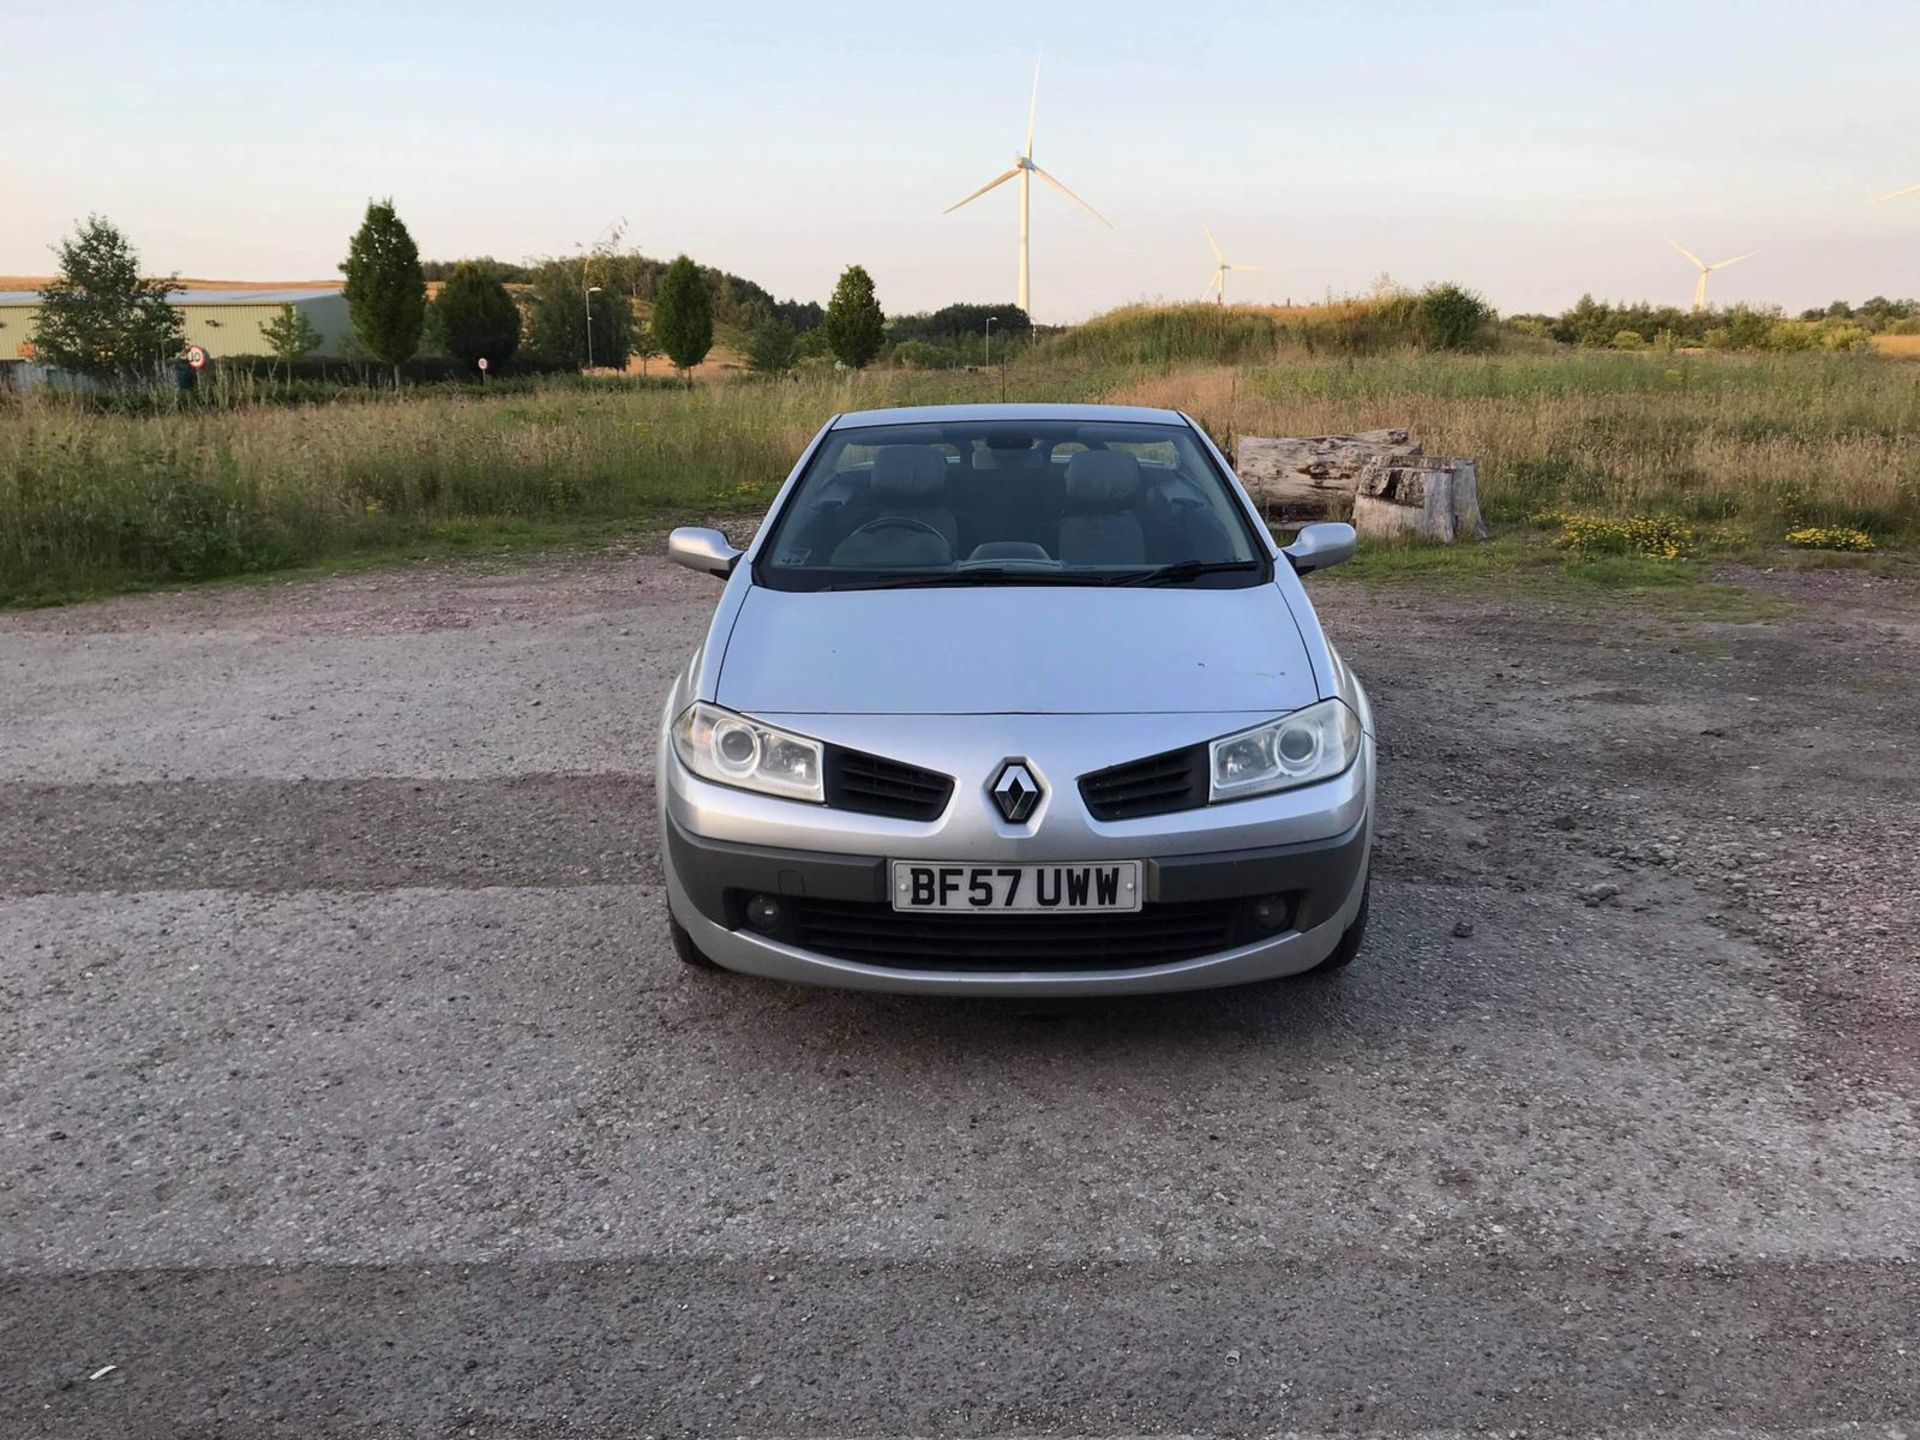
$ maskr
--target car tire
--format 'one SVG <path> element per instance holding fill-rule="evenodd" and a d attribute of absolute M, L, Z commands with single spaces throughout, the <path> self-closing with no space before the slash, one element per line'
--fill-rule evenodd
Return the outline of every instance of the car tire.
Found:
<path fill-rule="evenodd" d="M 1370 904 L 1370 876 L 1364 888 L 1360 905 L 1353 921 L 1341 936 L 1334 950 L 1321 963 L 1301 973 L 1305 976 L 1325 975 L 1346 969 L 1357 956 L 1364 938 Z"/>
<path fill-rule="evenodd" d="M 688 931 L 676 920 L 669 916 L 670 935 L 674 952 L 682 962 L 693 968 L 710 971 L 719 969 L 716 963 L 699 949 Z"/>

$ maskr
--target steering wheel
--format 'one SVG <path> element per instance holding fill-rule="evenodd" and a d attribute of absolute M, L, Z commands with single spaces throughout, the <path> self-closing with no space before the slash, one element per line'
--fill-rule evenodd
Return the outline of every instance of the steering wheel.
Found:
<path fill-rule="evenodd" d="M 877 517 L 859 526 L 840 542 L 841 546 L 861 536 L 888 530 L 904 530 L 921 532 L 937 540 L 951 562 L 954 557 L 951 543 L 939 529 L 929 523 L 907 516 L 891 515 Z"/>

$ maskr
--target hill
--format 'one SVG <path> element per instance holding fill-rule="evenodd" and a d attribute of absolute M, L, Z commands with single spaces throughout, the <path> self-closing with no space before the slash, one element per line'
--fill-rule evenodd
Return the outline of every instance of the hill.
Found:
<path fill-rule="evenodd" d="M 1371 353 L 1419 344 L 1419 297 L 1398 294 L 1379 298 L 1347 299 L 1314 306 L 1217 305 L 1212 303 L 1134 304 L 1102 314 L 1040 342 L 1036 353 L 1047 358 L 1127 365 L 1162 365 L 1195 361 L 1229 364 L 1267 360 L 1282 348 L 1343 353 Z"/>

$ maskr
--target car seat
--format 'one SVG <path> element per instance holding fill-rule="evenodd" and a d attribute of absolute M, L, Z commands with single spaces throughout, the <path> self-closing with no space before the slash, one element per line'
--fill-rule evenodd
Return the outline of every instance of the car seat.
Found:
<path fill-rule="evenodd" d="M 1107 450 L 1091 450 L 1074 454 L 1068 462 L 1065 479 L 1065 513 L 1059 522 L 1059 558 L 1068 565 L 1119 566 L 1143 564 L 1147 556 L 1145 532 L 1135 509 L 1142 492 L 1142 477 L 1138 460 L 1127 452 Z"/>

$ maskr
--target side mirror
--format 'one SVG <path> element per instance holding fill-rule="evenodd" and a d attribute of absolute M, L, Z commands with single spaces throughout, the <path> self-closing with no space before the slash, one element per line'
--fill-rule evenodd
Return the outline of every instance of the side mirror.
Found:
<path fill-rule="evenodd" d="M 1351 524 L 1337 522 L 1322 522 L 1303 526 L 1291 544 L 1282 549 L 1296 573 L 1302 574 L 1342 563 L 1352 558 L 1355 553 L 1357 540 L 1355 529 Z"/>
<path fill-rule="evenodd" d="M 729 576 L 744 552 L 734 548 L 723 533 L 717 530 L 699 527 L 679 527 L 671 532 L 668 543 L 668 558 L 674 563 L 696 571 L 724 578 Z"/>

